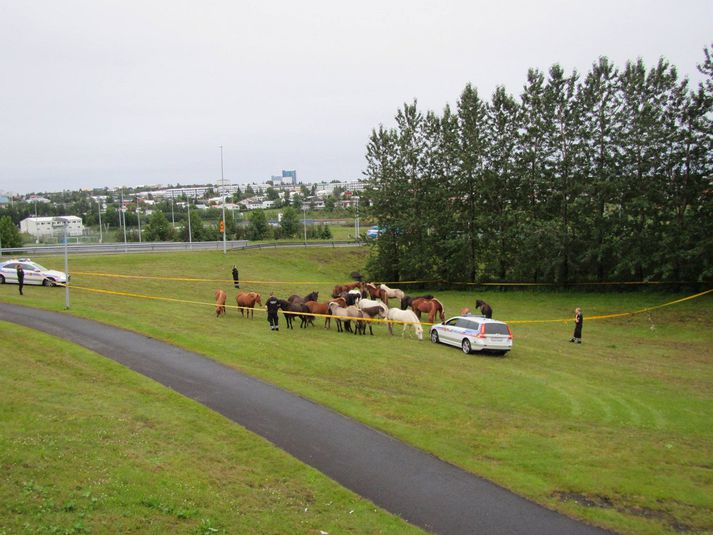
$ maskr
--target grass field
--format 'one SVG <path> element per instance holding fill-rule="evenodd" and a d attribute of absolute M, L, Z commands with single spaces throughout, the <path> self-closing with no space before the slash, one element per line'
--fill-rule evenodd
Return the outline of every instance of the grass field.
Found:
<path fill-rule="evenodd" d="M 210 302 L 216 286 L 235 294 L 227 280 L 233 262 L 240 266 L 242 291 L 274 292 L 281 297 L 318 290 L 325 299 L 334 284 L 347 282 L 350 271 L 363 269 L 365 249 L 293 249 L 212 253 L 75 257 L 69 262 L 74 286 L 70 312 L 145 333 L 204 354 L 329 406 L 550 507 L 595 524 L 625 533 L 713 532 L 713 298 L 708 296 L 634 316 L 600 321 L 586 320 L 599 314 L 631 311 L 672 301 L 684 295 L 648 291 L 621 293 L 514 291 L 502 292 L 436 292 L 450 314 L 482 297 L 494 307 L 496 318 L 508 320 L 563 320 L 550 323 L 514 323 L 515 349 L 504 358 L 463 354 L 455 348 L 387 335 L 385 326 L 377 326 L 375 337 L 356 337 L 322 329 L 321 321 L 308 330 L 270 332 L 263 312 L 257 312 L 254 320 L 243 319 L 232 309 L 226 318 L 216 319 Z M 0 287 L 1 300 L 62 311 L 64 290 L 30 287 L 21 299 L 15 286 Z M 584 344 L 569 344 L 574 307 L 585 309 Z M 400 525 L 357 522 L 335 531 L 401 531 Z M 192 303 L 170 302 L 91 292 L 79 288 L 95 288 L 185 300 Z M 204 279 L 208 281 L 176 281 L 106 277 L 87 273 L 166 276 Z M 311 531 L 286 517 L 281 526 L 267 531 Z M 41 260 L 48 267 L 62 268 L 58 258 Z M 43 480 L 41 470 L 19 478 Z M 109 381 L 118 368 L 104 366 Z M 276 469 L 271 476 L 292 480 Z M 263 531 L 262 527 L 249 525 L 247 531 Z M 19 458 L 29 453 L 21 449 L 15 453 Z M 176 448 L 169 440 L 161 447 Z M 12 462 L 11 475 L 20 469 Z"/>

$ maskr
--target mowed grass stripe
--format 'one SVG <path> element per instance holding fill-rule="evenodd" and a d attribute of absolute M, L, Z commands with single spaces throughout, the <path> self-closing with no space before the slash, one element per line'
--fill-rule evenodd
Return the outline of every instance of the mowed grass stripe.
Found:
<path fill-rule="evenodd" d="M 412 527 L 382 511 L 212 411 L 87 350 L 11 323 L 0 322 L 0 369 L 0 464 L 3 468 L 0 489 L 0 532 L 82 533 L 87 532 L 191 533 L 384 532 L 419 532 Z"/>
<path fill-rule="evenodd" d="M 576 306 L 584 307 L 584 345 L 569 344 L 572 323 L 514 325 L 515 349 L 505 358 L 466 356 L 454 348 L 387 335 L 386 326 L 375 326 L 376 337 L 340 335 L 321 326 L 288 332 L 270 333 L 263 314 L 248 321 L 229 309 L 227 318 L 216 319 L 210 308 L 74 293 L 71 312 L 142 332 L 204 354 L 349 415 L 548 506 L 616 530 L 631 533 L 664 533 L 683 528 L 704 533 L 713 526 L 713 481 L 711 477 L 713 450 L 713 331 L 711 323 L 713 300 L 710 295 L 636 316 L 587 322 L 589 316 L 632 311 L 680 299 L 682 295 L 655 291 L 616 293 L 517 291 L 465 292 L 424 288 L 413 293 L 435 293 L 451 315 L 481 297 L 494 306 L 496 318 L 533 320 L 571 317 Z M 363 269 L 365 250 L 293 250 L 204 253 L 71 258 L 76 270 L 214 278 L 225 278 L 235 262 L 246 279 L 304 281 L 294 286 L 223 286 L 232 301 L 238 291 L 274 292 L 280 297 L 317 291 L 326 300 L 334 284 L 344 282 L 351 271 Z M 104 280 L 105 288 L 201 301 L 211 300 L 215 285 Z M 62 310 L 62 290 L 31 288 L 22 301 L 13 287 L 0 288 L 0 299 Z"/>

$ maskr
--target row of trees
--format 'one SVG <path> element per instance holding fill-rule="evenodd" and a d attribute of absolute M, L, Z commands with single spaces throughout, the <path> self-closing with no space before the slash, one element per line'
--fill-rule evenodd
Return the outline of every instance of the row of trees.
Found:
<path fill-rule="evenodd" d="M 289 206 L 282 213 L 282 218 L 278 225 L 273 227 L 269 222 L 264 210 L 251 210 L 247 224 L 238 224 L 230 211 L 226 212 L 226 238 L 232 240 L 263 240 L 303 238 L 306 232 L 307 239 L 332 239 L 332 232 L 327 224 L 317 225 L 311 224 L 305 229 L 297 211 Z M 190 211 L 190 226 L 187 217 L 181 218 L 177 227 L 172 223 L 161 210 L 154 210 L 146 220 L 142 228 L 141 237 L 142 241 L 214 241 L 221 240 L 223 236 L 215 222 L 206 222 L 198 211 Z M 127 232 L 127 241 L 139 241 L 139 232 L 137 225 Z M 124 241 L 124 228 L 118 225 L 115 234 L 116 241 Z M 131 224 L 127 216 L 127 226 Z"/>
<path fill-rule="evenodd" d="M 519 99 L 499 86 L 488 102 L 469 84 L 462 92 L 455 111 L 446 106 L 442 114 L 420 112 L 415 101 L 398 110 L 395 128 L 380 127 L 372 132 L 367 149 L 367 174 L 373 214 L 385 230 L 373 248 L 368 268 L 374 277 L 387 280 L 435 278 L 453 281 L 515 280 L 560 282 L 622 280 L 704 280 L 713 277 L 713 121 L 713 62 L 708 48 L 699 69 L 706 78 L 694 91 L 663 58 L 649 70 L 640 59 L 619 69 L 603 57 L 583 77 L 554 65 L 547 74 L 531 68 Z"/>

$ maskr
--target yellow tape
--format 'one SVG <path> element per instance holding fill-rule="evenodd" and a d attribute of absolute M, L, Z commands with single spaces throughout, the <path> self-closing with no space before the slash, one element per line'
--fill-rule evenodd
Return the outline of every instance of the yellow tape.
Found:
<path fill-rule="evenodd" d="M 155 296 L 134 293 L 83 287 L 70 284 L 70 288 L 92 292 L 113 295 L 189 304 L 213 307 L 217 305 L 213 302 L 205 302 Z M 701 297 L 712 292 L 713 288 L 708 290 L 663 304 L 644 308 L 634 311 L 595 316 L 588 316 L 587 321 L 608 319 L 631 316 L 658 309 Z M 503 320 L 510 324 L 568 323 L 572 321 L 570 317 L 565 319 L 537 320 Z M 400 324 L 416 324 L 412 322 L 374 318 L 353 318 L 354 321 L 365 321 Z M 325 314 L 317 314 L 302 312 L 282 311 L 283 314 L 302 315 L 315 317 L 336 318 L 336 316 Z M 267 312 L 262 308 L 241 307 L 225 304 L 226 308 L 249 310 L 256 310 L 260 312 Z M 434 325 L 434 323 L 426 322 L 418 322 L 422 325 Z M 66 286 L 61 283 L 57 283 L 58 286 Z"/>

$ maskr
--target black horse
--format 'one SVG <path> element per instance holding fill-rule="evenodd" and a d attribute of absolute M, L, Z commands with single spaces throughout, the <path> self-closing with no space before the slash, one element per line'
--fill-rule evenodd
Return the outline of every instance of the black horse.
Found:
<path fill-rule="evenodd" d="M 478 299 L 475 303 L 475 307 L 478 308 L 483 316 L 490 319 L 492 318 L 493 311 L 491 306 L 482 300 Z"/>
<path fill-rule="evenodd" d="M 287 300 L 288 302 L 293 303 L 298 303 L 300 304 L 305 303 L 308 301 L 318 301 L 318 291 L 314 291 L 304 297 L 299 296 L 295 294 L 291 295 Z"/>
<path fill-rule="evenodd" d="M 312 321 L 312 316 L 306 315 L 310 313 L 309 308 L 302 303 L 292 302 L 280 299 L 278 301 L 286 321 L 287 326 L 289 329 L 293 329 L 292 323 L 296 316 L 301 319 L 300 328 L 306 328 L 308 323 Z"/>

